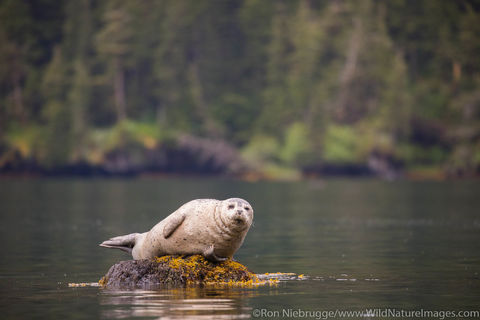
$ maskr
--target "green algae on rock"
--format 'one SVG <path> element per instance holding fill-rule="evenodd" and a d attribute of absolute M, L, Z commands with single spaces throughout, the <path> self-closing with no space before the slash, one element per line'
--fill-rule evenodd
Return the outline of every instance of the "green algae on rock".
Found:
<path fill-rule="evenodd" d="M 243 265 L 233 260 L 229 260 L 218 263 L 214 263 L 207 260 L 202 255 L 184 256 L 171 256 L 167 255 L 158 258 L 145 260 L 134 260 L 122 261 L 112 266 L 108 272 L 99 282 L 100 286 L 111 287 L 149 287 L 154 286 L 163 287 L 178 286 L 182 287 L 194 285 L 215 286 L 229 286 L 250 287 L 269 284 L 270 285 L 275 284 L 279 281 L 274 279 L 265 280 L 261 280 Z"/>

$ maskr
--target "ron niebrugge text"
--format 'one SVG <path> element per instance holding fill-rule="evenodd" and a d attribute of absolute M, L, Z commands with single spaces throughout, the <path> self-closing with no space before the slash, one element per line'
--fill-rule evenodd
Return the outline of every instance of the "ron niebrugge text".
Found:
<path fill-rule="evenodd" d="M 374 318 L 383 318 L 387 317 L 396 318 L 433 318 L 441 320 L 451 318 L 480 318 L 480 310 L 465 310 L 461 311 L 453 310 L 423 310 L 425 309 L 415 310 L 389 309 L 372 308 L 361 310 L 314 310 L 292 309 L 284 309 L 274 310 L 262 308 L 252 310 L 253 317 L 258 318 L 299 318 L 323 320 L 337 318 L 363 318 L 367 317 Z"/>

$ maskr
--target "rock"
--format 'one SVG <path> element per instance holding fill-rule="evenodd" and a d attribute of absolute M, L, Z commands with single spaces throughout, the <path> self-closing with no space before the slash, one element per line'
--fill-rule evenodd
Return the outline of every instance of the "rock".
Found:
<path fill-rule="evenodd" d="M 205 260 L 203 256 L 199 255 L 191 256 L 165 256 L 149 260 L 131 260 L 118 262 L 110 268 L 108 272 L 99 282 L 100 286 L 111 287 L 184 287 L 190 285 L 221 285 L 244 286 L 251 286 L 257 284 L 264 284 L 265 281 L 261 281 L 243 265 L 232 260 L 228 260 L 220 263 L 215 263 Z"/>

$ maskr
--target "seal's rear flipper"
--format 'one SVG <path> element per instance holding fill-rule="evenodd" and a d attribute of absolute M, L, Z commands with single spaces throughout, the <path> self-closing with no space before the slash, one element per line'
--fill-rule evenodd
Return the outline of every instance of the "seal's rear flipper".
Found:
<path fill-rule="evenodd" d="M 101 243 L 99 246 L 109 248 L 119 249 L 126 252 L 131 253 L 136 241 L 136 236 L 140 234 L 138 233 L 134 233 L 126 235 L 114 237 Z"/>

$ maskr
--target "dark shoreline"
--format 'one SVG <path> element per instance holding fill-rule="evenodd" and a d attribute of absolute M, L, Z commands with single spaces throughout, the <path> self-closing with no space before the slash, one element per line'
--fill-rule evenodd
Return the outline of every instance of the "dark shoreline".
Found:
<path fill-rule="evenodd" d="M 223 178 L 236 180 L 253 182 L 257 181 L 314 180 L 342 178 L 355 179 L 376 179 L 393 181 L 398 180 L 421 181 L 447 181 L 479 179 L 480 175 L 476 174 L 449 175 L 444 172 L 439 170 L 435 170 L 431 172 L 426 172 L 411 170 L 400 171 L 396 172 L 395 176 L 386 176 L 378 174 L 371 170 L 366 166 L 326 166 L 320 170 L 303 170 L 297 179 L 287 179 L 271 177 L 267 176 L 260 172 L 248 171 L 234 174 L 205 172 L 199 171 L 170 171 L 148 170 L 141 170 L 121 172 L 111 172 L 101 167 L 69 166 L 66 167 L 50 169 L 38 168 L 18 169 L 10 170 L 0 169 L 0 179 L 19 178 L 31 179 L 44 178 L 77 178 L 92 179 L 99 178 L 114 179 L 119 178 L 126 179 L 149 178 Z"/>

